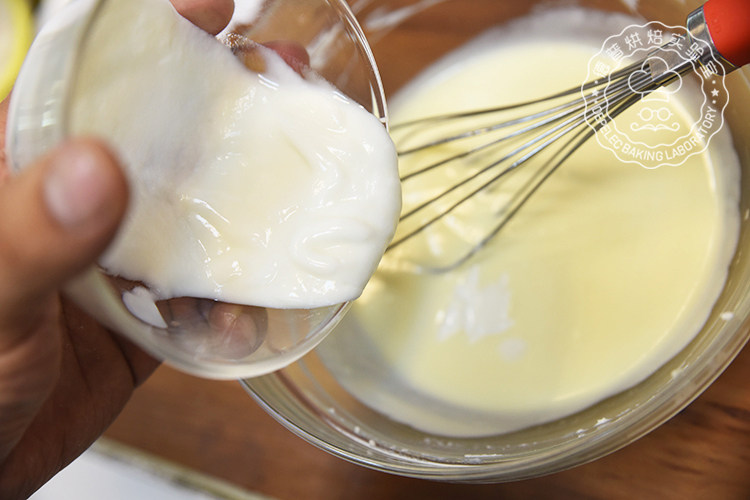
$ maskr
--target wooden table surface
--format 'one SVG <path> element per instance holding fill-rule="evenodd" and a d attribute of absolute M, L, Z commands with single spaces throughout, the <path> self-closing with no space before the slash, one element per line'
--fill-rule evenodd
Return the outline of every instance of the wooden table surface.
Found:
<path fill-rule="evenodd" d="M 260 409 L 236 382 L 220 382 L 197 379 L 164 366 L 137 392 L 123 413 L 107 433 L 107 437 L 248 489 L 280 500 L 395 499 L 571 498 L 634 499 L 663 498 L 729 500 L 750 499 L 750 349 L 749 345 L 720 378 L 697 400 L 673 419 L 635 443 L 607 457 L 571 470 L 533 480 L 493 485 L 469 485 L 447 484 L 392 476 L 351 464 L 330 455 L 297 438 Z"/>

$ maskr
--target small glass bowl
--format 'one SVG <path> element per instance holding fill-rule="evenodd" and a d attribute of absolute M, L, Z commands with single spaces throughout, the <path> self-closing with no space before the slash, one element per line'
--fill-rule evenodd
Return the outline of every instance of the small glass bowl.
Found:
<path fill-rule="evenodd" d="M 564 470 L 601 457 L 628 444 L 664 423 L 705 390 L 741 350 L 750 337 L 750 254 L 742 250 L 750 245 L 750 153 L 750 124 L 746 118 L 750 112 L 750 71 L 746 68 L 726 79 L 731 99 L 725 117 L 741 162 L 741 235 L 724 289 L 704 327 L 687 347 L 642 383 L 576 414 L 549 423 L 506 434 L 467 438 L 455 438 L 424 432 L 395 421 L 352 396 L 336 376 L 355 375 L 377 363 L 372 354 L 352 340 L 351 331 L 342 324 L 317 349 L 280 372 L 242 382 L 252 397 L 289 430 L 316 446 L 346 460 L 373 469 L 410 477 L 457 482 L 497 482 L 526 479 Z M 493 0 L 419 2 L 407 0 L 372 0 L 356 13 L 371 43 L 388 97 L 443 55 L 485 31 L 540 8 L 554 6 L 555 2 L 521 2 Z M 697 1 L 681 2 L 666 0 L 650 2 L 601 2 L 584 0 L 575 4 L 583 7 L 635 14 L 645 20 L 657 20 L 669 25 L 683 25 L 687 14 L 700 5 Z M 399 404 L 399 395 L 389 391 L 390 398 Z M 403 404 L 413 408 L 414 402 L 404 399 Z M 460 413 L 449 416 L 461 420 Z"/>
<path fill-rule="evenodd" d="M 227 304 L 208 299 L 178 298 L 149 304 L 151 317 L 136 317 L 125 304 L 125 296 L 136 297 L 145 285 L 109 276 L 99 268 L 93 268 L 66 287 L 66 293 L 88 312 L 106 325 L 122 333 L 157 357 L 185 371 L 208 378 L 235 379 L 268 373 L 294 361 L 315 347 L 333 328 L 347 309 L 348 303 L 313 309 L 274 309 Z M 11 99 L 6 146 L 11 169 L 18 172 L 68 137 L 69 97 L 83 52 L 101 9 L 113 0 L 78 0 L 67 5 L 46 24 L 30 49 Z M 259 43 L 283 41 L 299 44 L 309 52 L 311 70 L 321 76 L 385 123 L 385 102 L 381 83 L 368 43 L 348 6 L 343 0 L 265 0 L 256 2 L 254 17 L 233 28 L 235 43 L 238 35 Z"/>

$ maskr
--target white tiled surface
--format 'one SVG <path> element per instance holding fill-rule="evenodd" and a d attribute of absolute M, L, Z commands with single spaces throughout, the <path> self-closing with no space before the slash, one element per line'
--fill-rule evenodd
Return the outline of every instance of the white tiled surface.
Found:
<path fill-rule="evenodd" d="M 204 476 L 115 443 L 102 441 L 90 449 L 30 497 L 30 500 L 228 500 L 270 500 L 270 499 L 244 491 L 222 482 Z"/>
<path fill-rule="evenodd" d="M 88 451 L 34 494 L 30 500 L 98 500 L 105 498 L 112 500 L 150 499 L 171 500 L 213 500 L 217 497 L 190 490 L 148 472 L 91 451 Z"/>

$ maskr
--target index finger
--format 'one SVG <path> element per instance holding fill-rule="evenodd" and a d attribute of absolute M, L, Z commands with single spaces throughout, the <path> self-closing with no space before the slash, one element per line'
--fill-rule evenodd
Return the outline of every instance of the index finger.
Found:
<path fill-rule="evenodd" d="M 210 33 L 216 35 L 225 28 L 230 21 L 234 11 L 234 0 L 170 0 L 177 11 L 184 17 L 197 26 Z"/>

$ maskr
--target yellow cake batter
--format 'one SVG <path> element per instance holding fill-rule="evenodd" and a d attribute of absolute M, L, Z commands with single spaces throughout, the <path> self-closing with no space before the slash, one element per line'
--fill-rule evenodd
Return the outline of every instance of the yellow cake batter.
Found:
<path fill-rule="evenodd" d="M 493 199 L 478 200 L 460 216 L 448 219 L 433 233 L 388 253 L 361 298 L 357 300 L 338 337 L 357 344 L 358 356 L 369 359 L 357 373 L 344 373 L 327 363 L 345 387 L 362 401 L 397 420 L 420 429 L 445 435 L 466 436 L 508 432 L 570 415 L 642 381 L 682 349 L 701 328 L 723 286 L 738 235 L 738 163 L 726 136 L 716 137 L 706 153 L 688 159 L 682 166 L 651 169 L 621 162 L 592 139 L 555 174 L 489 246 L 459 268 L 447 273 L 415 272 L 413 264 L 422 265 L 464 248 L 463 233 L 485 228 L 493 219 L 481 209 Z M 587 62 L 600 47 L 568 37 L 541 37 L 532 35 L 504 43 L 479 43 L 414 83 L 393 101 L 393 123 L 447 111 L 523 101 L 578 85 L 585 79 Z M 675 119 L 687 127 L 691 119 L 680 101 L 672 99 L 668 105 Z M 617 120 L 632 120 L 641 109 L 637 106 Z M 417 189 L 405 186 L 405 207 Z M 431 189 L 430 182 L 449 182 L 446 178 L 425 181 L 420 189 Z M 332 360 L 325 344 L 321 351 L 325 360 Z"/>

